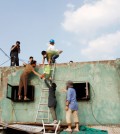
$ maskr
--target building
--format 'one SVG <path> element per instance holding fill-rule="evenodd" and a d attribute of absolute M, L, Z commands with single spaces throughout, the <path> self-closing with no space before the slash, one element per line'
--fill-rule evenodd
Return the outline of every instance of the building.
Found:
<path fill-rule="evenodd" d="M 65 125 L 65 109 L 64 111 L 66 97 L 66 93 L 61 89 L 64 89 L 66 81 L 72 80 L 76 89 L 78 102 L 79 102 L 79 116 L 80 124 L 87 125 L 112 125 L 116 126 L 120 125 L 120 60 L 119 59 L 115 60 L 104 61 L 82 62 L 58 64 L 57 64 L 54 70 L 54 80 L 57 85 L 56 97 L 57 95 L 57 116 L 61 123 Z M 31 100 L 26 102 L 22 101 L 21 102 L 17 100 L 17 92 L 16 87 L 18 86 L 19 82 L 20 75 L 24 67 L 1 67 L 0 70 L 0 118 L 1 122 L 10 123 L 18 122 L 27 123 L 33 123 L 37 122 L 38 123 L 42 121 L 36 121 L 36 117 L 39 107 L 42 91 L 44 87 L 44 81 L 36 76 L 31 75 L 29 81 L 29 85 L 31 85 L 29 88 L 29 96 Z M 47 116 L 49 122 L 53 121 L 52 120 L 51 115 L 45 115 L 46 113 L 42 111 L 42 117 Z M 35 68 L 38 72 L 42 73 L 42 68 L 39 66 Z M 45 109 L 41 107 L 43 111 Z M 46 101 L 42 103 L 47 103 Z"/>

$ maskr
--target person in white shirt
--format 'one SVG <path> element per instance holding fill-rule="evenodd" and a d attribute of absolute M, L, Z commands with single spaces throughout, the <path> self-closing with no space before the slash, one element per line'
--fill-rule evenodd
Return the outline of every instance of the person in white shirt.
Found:
<path fill-rule="evenodd" d="M 49 42 L 50 43 L 47 49 L 47 51 L 58 51 L 55 47 L 55 42 L 52 38 Z"/>

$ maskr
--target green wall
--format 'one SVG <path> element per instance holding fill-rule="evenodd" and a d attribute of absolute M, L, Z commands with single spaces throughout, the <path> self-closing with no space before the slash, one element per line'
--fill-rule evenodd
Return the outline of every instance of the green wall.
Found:
<path fill-rule="evenodd" d="M 120 109 L 120 63 L 119 59 L 117 60 L 104 61 L 86 62 L 73 63 L 69 64 L 70 63 L 58 64 L 56 65 L 55 74 L 55 81 L 57 85 L 56 98 L 57 96 L 57 117 L 63 122 L 61 123 L 65 123 L 65 109 L 64 111 L 66 97 L 66 93 L 61 90 L 65 88 L 65 84 L 67 80 L 71 80 L 78 83 L 81 82 L 89 82 L 90 84 L 90 100 L 88 101 L 79 101 L 79 118 L 80 124 L 85 124 L 83 125 L 91 124 L 89 125 L 98 124 L 120 124 L 120 115 L 119 117 Z M 35 122 L 35 119 L 39 102 L 41 92 L 43 84 L 44 81 L 40 79 L 36 76 L 32 74 L 30 76 L 29 80 L 29 84 L 31 84 L 35 86 L 35 98 L 34 102 L 30 102 L 28 103 L 26 102 L 22 103 L 14 102 L 6 98 L 7 84 L 8 83 L 12 84 L 13 85 L 18 85 L 19 83 L 20 74 L 21 74 L 24 68 L 25 67 L 7 67 L 5 68 L 0 68 L 0 108 L 1 121 L 8 122 L 6 123 L 15 122 Z M 42 73 L 43 69 L 39 66 L 35 69 L 40 73 Z M 52 121 L 51 115 L 50 117 L 50 121 Z"/>

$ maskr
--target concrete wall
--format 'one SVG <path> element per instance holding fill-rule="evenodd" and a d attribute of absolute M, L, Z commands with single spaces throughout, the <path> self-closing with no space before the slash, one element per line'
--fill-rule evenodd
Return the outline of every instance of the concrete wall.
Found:
<path fill-rule="evenodd" d="M 55 76 L 55 81 L 57 85 L 57 89 L 56 93 L 57 99 L 57 108 L 56 110 L 58 119 L 62 120 L 62 123 L 65 123 L 65 109 L 64 111 L 66 95 L 61 89 L 65 88 L 65 84 L 67 80 L 72 80 L 75 82 L 79 82 L 83 81 L 86 82 L 86 81 L 90 83 L 90 101 L 82 101 L 78 102 L 79 104 L 79 116 L 80 124 L 85 124 L 85 125 L 89 124 L 93 125 L 94 124 L 120 124 L 120 69 L 120 60 L 115 60 L 117 61 L 107 61 L 85 62 L 75 63 L 67 64 L 69 63 L 62 64 L 58 64 L 56 65 Z M 5 122 L 35 122 L 35 118 L 37 111 L 38 106 L 42 87 L 43 81 L 33 74 L 30 76 L 29 83 L 35 86 L 35 98 L 34 102 L 24 103 L 13 102 L 10 100 L 6 98 L 7 84 L 8 83 L 12 84 L 13 85 L 18 85 L 19 83 L 20 74 L 22 73 L 24 67 L 8 67 L 4 68 L 0 68 L 0 104 L 1 120 Z M 40 73 L 42 73 L 42 68 L 38 66 L 36 70 Z M 52 120 L 51 116 L 49 120 Z"/>

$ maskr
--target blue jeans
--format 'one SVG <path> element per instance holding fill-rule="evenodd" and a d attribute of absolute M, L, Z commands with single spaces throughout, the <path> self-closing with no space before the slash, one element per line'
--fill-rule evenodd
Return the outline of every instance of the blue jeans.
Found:
<path fill-rule="evenodd" d="M 52 62 L 55 63 L 55 58 L 56 60 L 59 56 L 60 55 L 56 55 L 52 56 Z"/>

